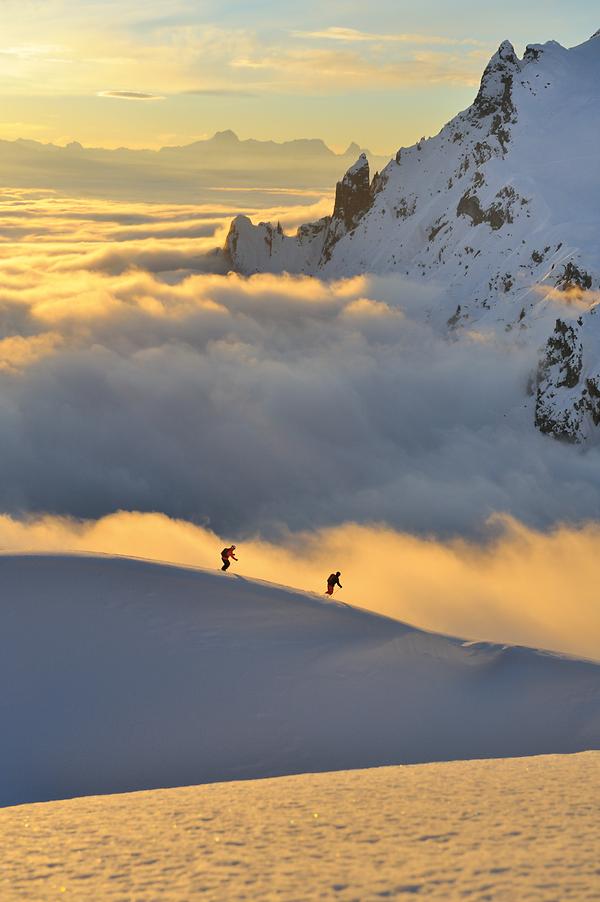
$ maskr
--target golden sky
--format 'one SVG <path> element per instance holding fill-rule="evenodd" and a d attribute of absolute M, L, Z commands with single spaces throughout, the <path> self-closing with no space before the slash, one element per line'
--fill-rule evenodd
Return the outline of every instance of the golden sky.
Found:
<path fill-rule="evenodd" d="M 484 66 L 502 39 L 510 37 L 521 51 L 526 43 L 555 38 L 568 45 L 584 41 L 597 27 L 591 1 L 579 0 L 568 5 L 535 0 L 525 8 L 514 0 L 509 0 L 496 10 L 468 0 L 452 3 L 430 0 L 418 4 L 377 0 L 370 4 L 336 1 L 327 3 L 262 0 L 252 3 L 175 0 L 166 7 L 153 0 L 4 0 L 0 55 L 0 138 L 21 137 L 61 143 L 79 139 L 84 145 L 149 147 L 188 142 L 230 127 L 244 137 L 283 139 L 320 136 L 338 150 L 354 140 L 374 151 L 389 153 L 425 134 L 435 133 L 448 118 L 471 101 Z"/>

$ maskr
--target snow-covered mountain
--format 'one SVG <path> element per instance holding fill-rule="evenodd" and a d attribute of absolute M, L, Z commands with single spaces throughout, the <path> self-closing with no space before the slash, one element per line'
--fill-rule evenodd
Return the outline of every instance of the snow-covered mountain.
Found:
<path fill-rule="evenodd" d="M 217 781 L 398 763 L 580 751 L 600 748 L 600 665 L 550 653 L 482 642 L 474 643 L 422 631 L 395 620 L 279 586 L 228 575 L 120 558 L 63 556 L 1 556 L 0 565 L 2 590 L 0 644 L 0 804 Z"/>
<path fill-rule="evenodd" d="M 522 341 L 536 342 L 543 351 L 533 390 L 536 394 L 535 422 L 539 429 L 557 437 L 580 440 L 589 436 L 600 422 L 600 329 L 596 311 L 600 282 L 600 32 L 588 41 L 569 50 L 554 42 L 528 46 L 521 60 L 508 41 L 503 42 L 483 73 L 480 89 L 471 107 L 454 118 L 434 137 L 398 151 L 396 158 L 371 180 L 368 161 L 363 154 L 338 184 L 333 215 L 300 227 L 293 237 L 265 222 L 255 226 L 244 216 L 233 221 L 225 250 L 233 268 L 243 273 L 288 271 L 337 278 L 365 272 L 393 273 L 443 284 L 445 301 L 426 314 L 459 337 L 461 330 L 512 331 Z"/>

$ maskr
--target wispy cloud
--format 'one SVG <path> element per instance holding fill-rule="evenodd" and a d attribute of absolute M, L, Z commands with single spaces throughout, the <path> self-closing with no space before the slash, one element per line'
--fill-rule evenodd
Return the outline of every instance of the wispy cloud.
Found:
<path fill-rule="evenodd" d="M 179 92 L 180 95 L 212 96 L 221 97 L 239 97 L 252 98 L 258 96 L 256 93 L 243 89 L 233 88 L 200 88 L 192 88 Z"/>
<path fill-rule="evenodd" d="M 377 53 L 365 55 L 349 49 L 330 49 L 308 48 L 303 50 L 280 50 L 235 58 L 230 65 L 236 69 L 244 69 L 258 73 L 264 73 L 259 84 L 266 90 L 281 90 L 285 88 L 303 92 L 321 92 L 325 86 L 328 91 L 348 88 L 369 90 L 374 88 L 422 85 L 450 84 L 474 87 L 480 81 L 481 59 L 478 51 L 463 53 L 423 50 L 413 51 L 404 59 L 389 58 Z M 278 73 L 276 78 L 268 73 Z"/>
<path fill-rule="evenodd" d="M 15 46 L 0 47 L 0 56 L 6 56 L 25 60 L 52 57 L 65 51 L 65 49 L 62 45 L 52 44 L 23 44 Z"/>
<path fill-rule="evenodd" d="M 97 96 L 127 100 L 142 101 L 164 100 L 165 96 L 138 91 L 114 90 L 97 92 Z"/>
<path fill-rule="evenodd" d="M 481 46 L 481 42 L 471 39 L 459 39 L 431 34 L 405 33 L 375 33 L 362 31 L 352 28 L 332 26 L 322 30 L 308 31 L 295 30 L 291 32 L 293 37 L 316 40 L 331 40 L 343 42 L 376 43 L 386 42 L 416 45 Z"/>

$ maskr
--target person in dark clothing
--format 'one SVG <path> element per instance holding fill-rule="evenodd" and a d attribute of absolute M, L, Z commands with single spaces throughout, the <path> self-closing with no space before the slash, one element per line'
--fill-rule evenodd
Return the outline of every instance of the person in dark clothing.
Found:
<path fill-rule="evenodd" d="M 339 580 L 341 573 L 342 572 L 338 571 L 330 575 L 327 580 L 327 585 L 326 594 L 332 597 L 334 589 L 336 585 L 340 588 L 343 588 Z"/>
<path fill-rule="evenodd" d="M 223 565 L 221 568 L 222 571 L 226 571 L 230 565 L 230 559 L 236 561 L 238 560 L 234 553 L 236 546 L 234 543 L 234 545 L 227 547 L 222 550 L 221 555 Z"/>

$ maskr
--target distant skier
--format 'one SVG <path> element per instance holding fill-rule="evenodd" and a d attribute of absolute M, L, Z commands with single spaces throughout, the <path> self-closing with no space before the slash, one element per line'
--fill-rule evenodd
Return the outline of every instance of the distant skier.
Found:
<path fill-rule="evenodd" d="M 327 589 L 325 594 L 332 596 L 336 585 L 340 588 L 343 588 L 339 580 L 341 573 L 342 572 L 338 571 L 330 575 L 327 580 Z"/>
<path fill-rule="evenodd" d="M 230 559 L 236 561 L 238 560 L 234 553 L 236 546 L 235 544 L 231 545 L 232 546 L 227 547 L 222 550 L 221 555 L 223 565 L 221 568 L 222 571 L 226 571 L 230 565 Z"/>

